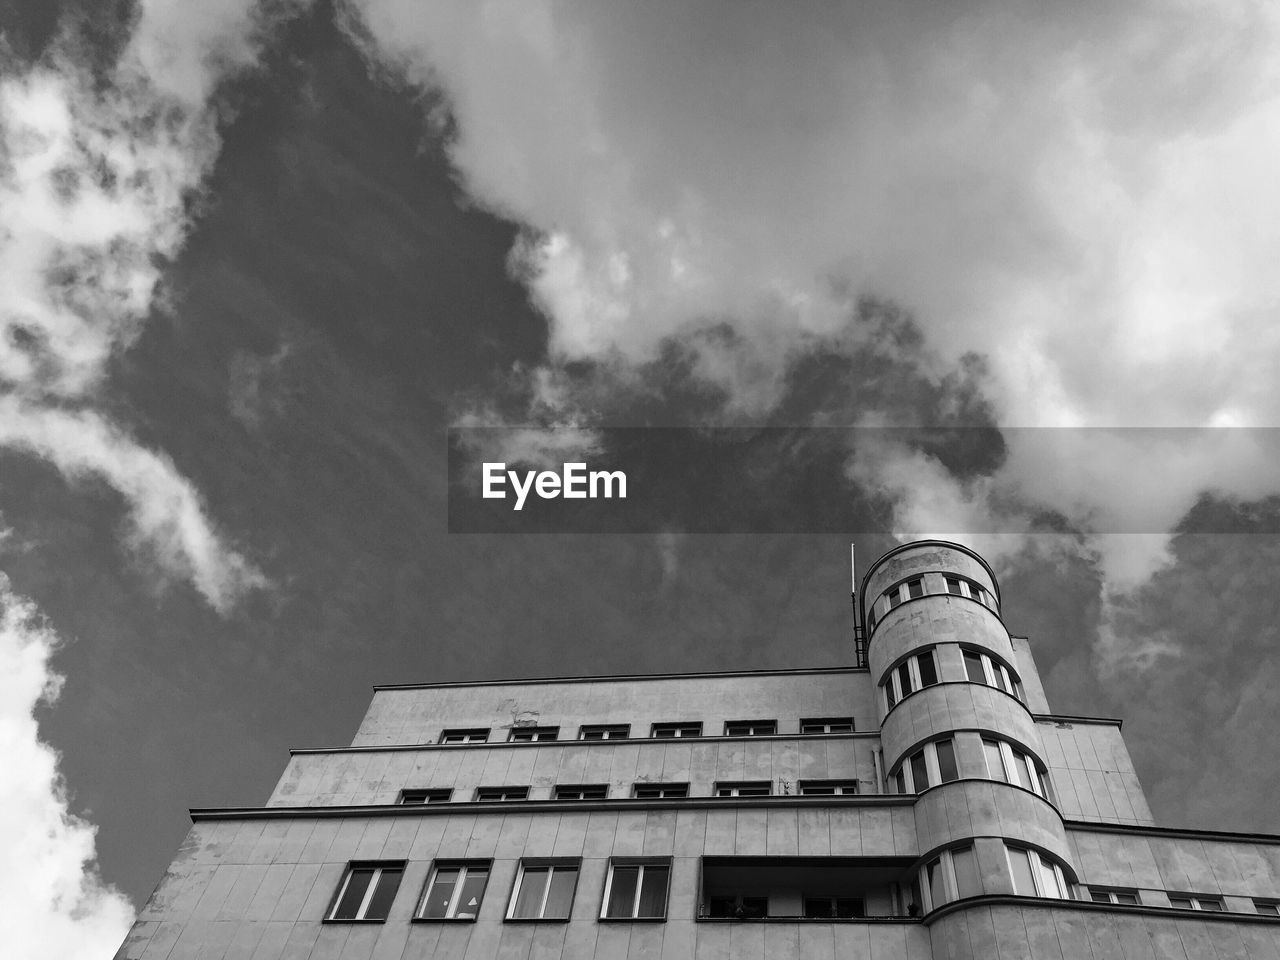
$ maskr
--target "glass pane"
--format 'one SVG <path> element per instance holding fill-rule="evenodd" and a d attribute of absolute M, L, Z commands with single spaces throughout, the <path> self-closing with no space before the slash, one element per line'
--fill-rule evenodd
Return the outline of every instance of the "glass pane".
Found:
<path fill-rule="evenodd" d="M 1095 890 L 1090 890 L 1090 897 L 1093 902 L 1104 903 L 1110 903 L 1111 901 L 1110 895 L 1108 892 Z"/>
<path fill-rule="evenodd" d="M 908 664 L 904 662 L 897 669 L 899 684 L 903 697 L 913 690 Z"/>
<path fill-rule="evenodd" d="M 977 654 L 967 651 L 963 653 L 967 679 L 972 682 L 982 683 L 986 682 L 985 674 L 983 668 L 981 657 Z"/>
<path fill-rule="evenodd" d="M 397 868 L 383 868 L 372 898 L 364 915 L 365 919 L 386 919 L 388 915 L 402 878 L 402 869 Z"/>
<path fill-rule="evenodd" d="M 1133 893 L 1123 892 L 1116 892 L 1114 895 L 1116 904 L 1126 904 L 1135 905 L 1139 903 L 1137 895 Z"/>
<path fill-rule="evenodd" d="M 836 787 L 823 785 L 802 785 L 801 790 L 801 795 L 836 795 Z"/>
<path fill-rule="evenodd" d="M 956 878 L 957 896 L 961 898 L 978 895 L 982 892 L 982 888 L 977 866 L 975 853 L 972 847 L 963 847 L 952 850 L 952 857 Z"/>
<path fill-rule="evenodd" d="M 613 870 L 609 901 L 607 907 L 606 916 L 612 918 L 632 917 L 640 866 L 615 866 Z"/>
<path fill-rule="evenodd" d="M 993 663 L 993 671 L 997 686 L 1002 690 L 1006 692 L 1011 692 L 1010 686 L 1008 682 L 1007 675 L 1005 668 L 1001 665 Z"/>
<path fill-rule="evenodd" d="M 361 867 L 351 869 L 348 883 L 339 902 L 333 911 L 332 918 L 337 919 L 355 919 L 370 882 L 375 872 L 374 868 Z"/>
<path fill-rule="evenodd" d="M 922 686 L 932 685 L 937 683 L 937 675 L 932 652 L 928 652 L 917 656 L 917 664 Z"/>
<path fill-rule="evenodd" d="M 895 785 L 898 793 L 903 794 L 907 792 L 905 777 L 904 768 L 900 767 L 895 775 Z"/>
<path fill-rule="evenodd" d="M 1255 902 L 1255 908 L 1258 914 L 1277 916 L 1280 915 L 1280 906 L 1275 903 L 1261 902 Z"/>
<path fill-rule="evenodd" d="M 1216 899 L 1208 898 L 1203 898 L 1199 900 L 1200 908 L 1205 911 L 1217 912 L 1224 910 L 1222 902 Z"/>
<path fill-rule="evenodd" d="M 843 919 L 865 917 L 865 907 L 863 899 L 845 898 L 836 899 L 836 917 Z"/>
<path fill-rule="evenodd" d="M 664 865 L 649 865 L 644 868 L 637 917 L 665 917 L 669 868 Z"/>
<path fill-rule="evenodd" d="M 989 775 L 992 779 L 1002 781 L 1006 779 L 1004 767 L 999 744 L 994 741 L 983 739 L 983 746 Z"/>
<path fill-rule="evenodd" d="M 805 918 L 823 919 L 832 917 L 833 902 L 828 898 L 806 898 L 804 901 L 804 914 Z"/>
<path fill-rule="evenodd" d="M 1017 848 L 1007 848 L 1008 858 L 1010 862 L 1015 893 L 1025 896 L 1036 896 L 1036 889 L 1026 850 Z"/>
<path fill-rule="evenodd" d="M 896 704 L 896 698 L 894 688 L 893 677 L 891 676 L 884 682 L 884 688 L 886 696 L 887 705 L 890 709 Z"/>
<path fill-rule="evenodd" d="M 486 888 L 489 871 L 487 867 L 469 867 L 460 892 L 455 913 L 455 917 L 463 919 L 475 919 Z"/>
<path fill-rule="evenodd" d="M 890 608 L 894 608 L 902 602 L 897 588 L 895 588 L 888 594 L 889 598 Z"/>
<path fill-rule="evenodd" d="M 958 771 L 954 753 L 953 742 L 949 739 L 945 739 L 936 742 L 935 747 L 937 755 L 941 782 L 947 782 L 958 779 Z"/>
<path fill-rule="evenodd" d="M 446 917 L 449 905 L 455 891 L 455 886 L 460 872 L 459 868 L 442 868 L 437 870 L 435 878 L 421 906 L 419 916 L 430 919 L 441 919 Z"/>
<path fill-rule="evenodd" d="M 1014 760 L 1011 781 L 1021 786 L 1030 788 L 1030 784 L 1027 779 L 1026 772 L 1026 757 L 1019 750 L 1012 750 Z"/>
<path fill-rule="evenodd" d="M 583 740 L 601 740 L 605 739 L 605 732 L 598 730 L 589 730 L 583 732 Z"/>
<path fill-rule="evenodd" d="M 517 919 L 531 919 L 537 917 L 550 870 L 546 867 L 531 867 L 524 870 L 512 916 Z"/>
<path fill-rule="evenodd" d="M 560 866 L 553 869 L 551 881 L 551 887 L 543 914 L 544 917 L 555 918 L 569 918 L 573 892 L 576 880 L 577 867 Z"/>
<path fill-rule="evenodd" d="M 962 595 L 962 591 L 960 582 L 957 578 L 947 577 L 946 581 L 948 592 L 957 595 Z"/>
<path fill-rule="evenodd" d="M 943 874 L 940 860 L 935 860 L 926 865 L 926 881 L 929 889 L 932 905 L 935 909 L 947 901 L 943 879 Z"/>
<path fill-rule="evenodd" d="M 923 584 L 921 579 L 909 581 L 908 586 L 909 597 L 914 598 L 921 597 L 923 594 Z"/>
<path fill-rule="evenodd" d="M 1171 896 L 1169 898 L 1171 907 L 1191 909 L 1192 905 L 1190 898 Z"/>
<path fill-rule="evenodd" d="M 910 758 L 911 772 L 914 790 L 917 792 L 924 790 L 929 784 L 924 752 L 920 750 Z"/>
<path fill-rule="evenodd" d="M 1061 898 L 1063 895 L 1057 880 L 1057 875 L 1051 862 L 1047 860 L 1042 856 L 1037 855 L 1036 859 L 1040 868 L 1041 888 L 1041 895 L 1047 897 Z"/>

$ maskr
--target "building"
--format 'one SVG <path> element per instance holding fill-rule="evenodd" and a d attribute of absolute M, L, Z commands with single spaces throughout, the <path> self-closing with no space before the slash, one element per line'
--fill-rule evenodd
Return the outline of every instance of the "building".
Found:
<path fill-rule="evenodd" d="M 988 564 L 962 545 L 925 540 L 899 547 L 873 563 L 858 589 L 865 645 L 850 668 L 380 686 L 350 747 L 296 751 L 265 807 L 194 810 L 192 830 L 117 956 L 139 960 L 411 960 L 434 958 L 912 958 L 1156 960 L 1280 957 L 1280 837 L 1176 829 L 1155 825 L 1115 720 L 1055 715 L 1047 704 L 1026 639 L 1011 637 L 1000 619 L 1000 589 Z"/>

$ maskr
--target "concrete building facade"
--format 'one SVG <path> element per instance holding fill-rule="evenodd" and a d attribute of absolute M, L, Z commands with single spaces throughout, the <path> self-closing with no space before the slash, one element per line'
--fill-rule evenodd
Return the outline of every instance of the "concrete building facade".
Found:
<path fill-rule="evenodd" d="M 714 958 L 1139 960 L 1280 959 L 1280 837 L 1172 829 L 1155 824 L 1115 720 L 1054 715 L 1046 700 L 1026 639 L 1009 635 L 1000 616 L 1001 591 L 988 564 L 962 545 L 919 540 L 877 559 L 859 584 L 859 663 L 847 668 L 380 686 L 350 747 L 297 750 L 264 807 L 193 810 L 191 831 L 116 957 L 132 960 L 425 960 L 429 958 Z"/>

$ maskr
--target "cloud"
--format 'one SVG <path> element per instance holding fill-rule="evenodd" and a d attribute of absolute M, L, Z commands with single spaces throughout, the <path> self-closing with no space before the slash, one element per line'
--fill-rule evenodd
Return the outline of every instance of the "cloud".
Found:
<path fill-rule="evenodd" d="M 1280 183 L 1280 12 L 1264 2 L 1027 4 L 907 2 L 887 13 L 868 5 L 731 3 L 602 5 L 558 2 L 417 4 L 411 0 L 351 0 L 367 50 L 409 81 L 444 91 L 451 116 L 449 154 L 472 198 L 527 227 L 512 254 L 513 268 L 550 322 L 551 365 L 582 361 L 644 368 L 677 341 L 694 357 L 693 372 L 722 393 L 724 411 L 767 415 L 784 396 L 787 367 L 816 343 L 842 339 L 849 352 L 868 348 L 849 321 L 863 296 L 890 300 L 913 313 L 931 357 L 923 372 L 939 380 L 973 352 L 986 360 L 984 389 L 1009 445 L 1005 462 L 982 485 L 906 448 L 850 466 L 870 488 L 894 492 L 903 534 L 943 529 L 1011 529 L 1048 510 L 1086 533 L 1171 532 L 1204 490 L 1251 498 L 1280 488 L 1277 451 L 1244 433 L 1206 431 L 1163 440 L 1155 434 L 1006 429 L 1015 427 L 1266 426 L 1280 422 L 1280 326 L 1275 315 L 1280 298 Z M 1142 581 L 1168 556 L 1161 543 L 1105 536 L 1093 545 L 1120 590 Z"/>
<path fill-rule="evenodd" d="M 29 602 L 13 593 L 7 579 L 0 573 L 0 751 L 6 759 L 0 774 L 0 861 L 11 866 L 0 877 L 0 917 L 5 924 L 7 953 L 32 960 L 88 960 L 107 956 L 124 937 L 133 918 L 133 907 L 121 893 L 99 880 L 94 863 L 94 827 L 69 811 L 65 786 L 57 770 L 58 756 L 52 748 L 40 741 L 33 710 L 56 699 L 62 678 L 51 670 L 49 661 L 59 642 Z"/>

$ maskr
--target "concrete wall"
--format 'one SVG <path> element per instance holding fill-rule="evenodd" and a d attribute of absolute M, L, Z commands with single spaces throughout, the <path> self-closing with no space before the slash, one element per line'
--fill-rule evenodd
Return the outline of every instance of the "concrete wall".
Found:
<path fill-rule="evenodd" d="M 854 716 L 856 729 L 874 731 L 878 725 L 869 678 L 864 671 L 844 671 L 764 675 L 636 678 L 428 687 L 377 690 L 352 746 L 421 744 L 436 742 L 443 728 L 492 727 L 491 740 L 504 741 L 512 727 L 531 724 L 560 726 L 563 738 L 576 738 L 582 724 L 630 723 L 633 737 L 647 737 L 654 722 L 702 721 L 706 735 L 721 735 L 726 720 L 777 719 L 779 733 L 797 733 L 801 717 Z"/>
<path fill-rule="evenodd" d="M 1129 960 L 1273 960 L 1280 955 L 1280 923 L 1209 920 L 1080 907 L 1056 907 L 1049 905 L 994 904 L 973 906 L 939 918 L 930 925 L 934 956 L 957 960 Z"/>
<path fill-rule="evenodd" d="M 570 813 L 415 814 L 381 817 L 198 821 L 117 956 L 122 960 L 296 960 L 307 958 L 366 960 L 530 956 L 531 944 L 538 957 L 661 958 L 734 957 L 929 957 L 928 935 L 918 923 L 775 924 L 696 923 L 699 859 L 703 855 L 852 856 L 915 856 L 915 824 L 910 808 L 862 807 L 751 807 L 745 804 L 717 809 L 667 809 Z M 672 882 L 666 923 L 597 923 L 609 856 L 673 856 Z M 576 923 L 558 925 L 502 922 L 520 856 L 583 857 L 572 915 Z M 477 922 L 470 924 L 411 924 L 409 920 L 435 858 L 494 858 L 493 870 Z M 323 925 L 322 920 L 349 860 L 405 859 L 409 863 L 387 923 Z"/>
<path fill-rule="evenodd" d="M 412 749 L 294 754 L 267 806 L 394 804 L 402 788 L 452 788 L 454 801 L 472 800 L 477 786 L 530 785 L 530 799 L 549 799 L 556 784 L 609 784 L 609 797 L 628 798 L 635 782 L 690 782 L 690 796 L 712 796 L 715 781 L 769 780 L 777 794 L 795 793 L 800 779 L 858 779 L 861 793 L 877 793 L 872 752 L 879 742 L 875 736 L 812 736 L 702 740 L 646 740 L 440 746 Z"/>
<path fill-rule="evenodd" d="M 1280 898 L 1280 843 L 1269 843 L 1107 832 L 1073 829 L 1068 832 L 1068 841 L 1072 844 L 1082 883 L 1137 888 L 1144 903 L 1167 905 L 1166 892 L 1220 893 L 1229 897 Z"/>
<path fill-rule="evenodd" d="M 1042 757 L 1047 763 L 1060 808 L 1067 819 L 1083 819 L 1134 825 L 1153 825 L 1154 820 L 1117 725 L 1113 723 L 1070 720 L 1040 720 L 1036 724 L 1043 750 Z"/>

